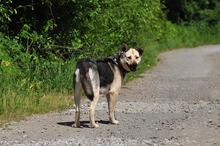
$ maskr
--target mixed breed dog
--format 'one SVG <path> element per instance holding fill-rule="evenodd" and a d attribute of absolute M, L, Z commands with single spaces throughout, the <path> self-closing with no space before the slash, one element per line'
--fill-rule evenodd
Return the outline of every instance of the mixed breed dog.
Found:
<path fill-rule="evenodd" d="M 95 108 L 101 94 L 105 95 L 107 99 L 108 105 L 109 115 L 109 119 L 112 124 L 119 124 L 119 121 L 116 120 L 115 115 L 116 97 L 118 96 L 120 89 L 122 85 L 122 82 L 126 74 L 131 71 L 135 71 L 138 64 L 140 63 L 143 52 L 143 48 L 129 48 L 127 44 L 123 44 L 119 53 L 113 56 L 106 58 L 102 60 L 97 60 L 85 59 L 78 61 L 76 65 L 76 69 L 74 75 L 74 89 L 75 113 L 75 124 L 72 126 L 80 127 L 80 103 L 83 92 L 90 101 L 89 113 L 90 127 L 93 128 L 99 127 L 97 123 L 95 123 L 95 117 L 94 119 L 95 112 Z"/>

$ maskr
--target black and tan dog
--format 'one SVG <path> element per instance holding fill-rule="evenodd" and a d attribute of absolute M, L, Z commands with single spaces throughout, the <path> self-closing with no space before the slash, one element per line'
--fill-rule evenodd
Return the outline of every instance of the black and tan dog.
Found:
<path fill-rule="evenodd" d="M 122 81 L 126 74 L 131 71 L 135 71 L 138 64 L 140 63 L 143 52 L 143 48 L 129 48 L 128 45 L 124 44 L 121 49 L 121 50 L 117 55 L 110 57 L 106 58 L 103 60 L 96 60 L 98 61 L 87 59 L 81 60 L 77 62 L 76 69 L 74 76 L 74 98 L 76 107 L 75 118 L 75 126 L 80 128 L 80 102 L 83 91 L 87 97 L 91 100 L 89 111 L 90 126 L 93 128 L 99 127 L 95 122 L 94 116 L 95 112 L 95 108 L 97 103 L 99 99 L 100 94 L 104 94 L 107 98 L 108 103 L 109 115 L 110 122 L 114 124 L 120 123 L 115 119 L 115 113 L 116 97 L 118 96 L 120 89 L 122 85 Z"/>

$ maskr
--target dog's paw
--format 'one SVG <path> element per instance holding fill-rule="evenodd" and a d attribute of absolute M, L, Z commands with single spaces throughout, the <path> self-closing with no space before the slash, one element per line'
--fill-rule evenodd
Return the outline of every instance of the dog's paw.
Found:
<path fill-rule="evenodd" d="M 119 121 L 117 120 L 112 120 L 111 123 L 117 125 L 119 124 Z"/>
<path fill-rule="evenodd" d="M 90 124 L 90 127 L 93 128 L 98 128 L 100 126 L 98 124 L 94 123 L 95 124 Z"/>
<path fill-rule="evenodd" d="M 72 127 L 75 128 L 81 128 L 80 124 L 79 123 L 77 124 L 72 124 Z"/>

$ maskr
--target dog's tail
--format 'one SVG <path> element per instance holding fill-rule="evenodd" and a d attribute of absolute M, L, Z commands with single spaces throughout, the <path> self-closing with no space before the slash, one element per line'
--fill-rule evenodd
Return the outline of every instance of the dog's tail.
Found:
<path fill-rule="evenodd" d="M 80 80 L 80 81 L 82 85 L 82 87 L 86 96 L 92 101 L 94 97 L 94 94 L 92 82 L 91 78 L 89 74 L 89 70 L 91 67 L 89 62 L 85 61 L 82 61 L 77 63 L 77 68 L 79 68 Z"/>
<path fill-rule="evenodd" d="M 92 101 L 94 97 L 94 91 L 93 93 L 92 83 L 90 78 L 88 74 L 81 74 L 81 76 L 80 77 L 83 89 L 87 97 Z"/>

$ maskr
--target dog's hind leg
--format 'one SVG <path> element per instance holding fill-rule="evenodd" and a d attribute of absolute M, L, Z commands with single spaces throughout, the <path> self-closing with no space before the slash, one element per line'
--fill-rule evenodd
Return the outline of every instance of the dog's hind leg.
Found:
<path fill-rule="evenodd" d="M 115 110 L 116 102 L 116 98 L 118 94 L 116 93 L 110 93 L 106 95 L 108 103 L 109 115 L 109 119 L 112 124 L 119 124 L 119 120 L 118 122 L 115 118 Z"/>
<path fill-rule="evenodd" d="M 93 101 L 91 101 L 90 108 L 89 107 L 89 112 L 90 126 L 91 128 L 95 128 L 99 127 L 99 125 L 95 123 L 95 108 L 97 104 L 99 98 L 99 94 L 96 94 L 95 92 Z"/>
<path fill-rule="evenodd" d="M 95 128 L 99 127 L 98 124 L 95 123 L 95 108 L 99 99 L 99 92 L 100 90 L 99 83 L 100 85 L 98 73 L 95 71 L 91 69 L 89 69 L 89 77 L 90 79 L 93 92 L 93 98 L 90 99 L 92 99 L 91 102 L 89 109 L 89 113 L 90 125 L 91 128 Z"/>
<path fill-rule="evenodd" d="M 80 105 L 81 95 L 82 87 L 79 77 L 79 69 L 77 69 L 75 73 L 75 81 L 74 94 L 75 110 L 75 125 L 73 124 L 72 126 L 78 127 L 79 129 L 80 125 Z"/>

